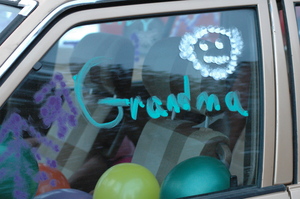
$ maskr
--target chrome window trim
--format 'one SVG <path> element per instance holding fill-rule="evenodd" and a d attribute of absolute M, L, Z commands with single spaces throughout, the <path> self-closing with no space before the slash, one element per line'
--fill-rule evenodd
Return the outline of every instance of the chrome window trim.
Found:
<path fill-rule="evenodd" d="M 25 16 L 25 17 L 29 15 L 32 10 L 38 5 L 38 2 L 35 0 L 5 0 L 1 0 L 0 3 L 6 5 L 20 8 L 21 9 L 18 15 Z"/>
<path fill-rule="evenodd" d="M 53 19 L 61 13 L 66 10 L 75 7 L 85 5 L 93 4 L 101 1 L 103 0 L 75 0 L 61 5 L 55 9 L 42 20 L 24 40 L 20 44 L 16 49 L 8 58 L 3 64 L 0 68 L 0 79 L 1 79 L 15 61 L 21 54 L 32 42 L 41 32 L 51 21 Z M 27 9 L 23 11 L 21 11 L 24 16 L 25 16 L 30 13 L 29 7 L 30 8 L 34 8 L 32 2 L 38 3 L 34 0 L 22 0 L 18 3 L 21 5 L 25 5 L 24 10 L 25 8 Z"/>
<path fill-rule="evenodd" d="M 26 16 L 28 16 L 32 10 L 36 7 L 38 3 L 34 0 L 22 0 L 18 3 L 18 7 L 19 6 L 24 8 L 19 12 L 19 15 Z"/>
<path fill-rule="evenodd" d="M 18 12 L 16 16 L 12 19 L 9 22 L 1 31 L 0 36 L 0 45 L 9 37 L 26 18 L 33 10 L 37 7 L 38 3 L 36 0 L 0 0 L 0 4 L 18 9 Z"/>

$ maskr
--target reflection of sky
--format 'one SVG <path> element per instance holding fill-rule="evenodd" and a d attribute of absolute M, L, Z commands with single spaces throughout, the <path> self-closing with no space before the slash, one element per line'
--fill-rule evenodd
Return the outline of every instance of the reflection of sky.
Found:
<path fill-rule="evenodd" d="M 6 27 L 7 27 L 9 23 L 11 23 L 14 18 L 16 17 L 20 10 L 20 9 L 13 7 L 4 5 L 0 5 L 0 32 L 2 32 L 5 28 Z"/>
<path fill-rule="evenodd" d="M 91 33 L 99 32 L 100 28 L 100 26 L 96 24 L 91 24 L 93 25 L 87 25 L 76 27 L 70 30 L 62 36 L 59 42 L 59 44 L 60 46 L 71 47 L 75 46 L 83 37 Z"/>

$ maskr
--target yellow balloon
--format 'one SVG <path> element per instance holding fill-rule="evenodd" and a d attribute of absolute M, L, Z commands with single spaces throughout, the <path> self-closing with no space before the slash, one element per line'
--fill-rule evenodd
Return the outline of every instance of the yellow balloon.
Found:
<path fill-rule="evenodd" d="M 159 199 L 159 195 L 160 189 L 159 184 L 155 177 L 149 170 L 142 166 L 137 164 L 131 163 L 122 163 L 114 166 L 109 169 L 101 176 L 96 185 L 94 192 L 93 199 Z"/>

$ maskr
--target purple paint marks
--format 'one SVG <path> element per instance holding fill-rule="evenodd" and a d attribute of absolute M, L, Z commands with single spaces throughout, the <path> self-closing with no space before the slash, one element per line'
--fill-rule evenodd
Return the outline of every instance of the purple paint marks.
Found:
<path fill-rule="evenodd" d="M 29 194 L 26 192 L 27 190 L 23 188 L 26 187 L 26 182 L 22 177 L 21 173 L 19 171 L 21 170 L 16 171 L 16 172 L 14 180 L 15 184 L 14 183 L 15 189 L 13 193 L 13 196 L 17 199 L 27 199 L 29 198 Z"/>
<path fill-rule="evenodd" d="M 40 171 L 39 174 L 39 181 L 45 181 L 49 178 L 46 172 L 42 171 Z"/>
<path fill-rule="evenodd" d="M 51 167 L 52 168 L 56 168 L 57 166 L 57 162 L 54 160 L 48 159 L 47 157 L 47 165 Z"/>
<path fill-rule="evenodd" d="M 57 185 L 57 181 L 54 179 L 53 178 L 50 182 L 50 184 L 52 187 L 56 187 Z"/>
<path fill-rule="evenodd" d="M 1 148 L 0 163 L 1 161 L 0 176 L 1 176 L 0 181 L 1 184 L 9 184 L 13 183 L 13 189 L 12 193 L 14 198 L 21 199 L 26 199 L 30 197 L 30 192 L 29 190 L 31 185 L 37 183 L 34 182 L 34 178 L 37 173 L 37 166 L 34 159 L 30 154 L 31 147 L 22 137 L 22 132 L 28 128 L 28 124 L 18 113 L 14 113 L 10 115 L 10 116 L 2 126 L 0 130 L 0 136 Z"/>
<path fill-rule="evenodd" d="M 14 198 L 19 199 L 28 199 L 28 194 L 25 192 L 20 190 L 16 190 L 16 192 L 15 190 L 13 194 Z"/>
<path fill-rule="evenodd" d="M 68 125 L 72 127 L 76 126 L 77 124 L 76 116 L 78 115 L 78 111 L 71 98 L 69 89 L 66 88 L 66 84 L 63 80 L 63 75 L 59 73 L 54 75 L 53 80 L 47 84 L 39 91 L 35 94 L 34 99 L 35 103 L 39 104 L 44 102 L 44 105 L 41 107 L 40 112 L 41 118 L 43 119 L 43 123 L 47 126 L 51 126 L 55 121 L 58 127 L 57 134 L 58 138 L 63 139 L 65 138 L 68 131 Z M 63 109 L 63 103 L 65 101 L 70 109 L 68 110 Z M 51 96 L 48 96 L 55 87 L 55 94 Z M 48 146 L 46 142 L 45 144 Z"/>
<path fill-rule="evenodd" d="M 29 121 L 23 118 L 16 112 L 10 115 L 1 126 L 0 131 L 0 149 L 2 153 L 0 156 L 0 161 L 6 165 L 0 168 L 0 183 L 3 183 L 7 179 L 10 164 L 15 167 L 13 182 L 13 197 L 20 199 L 26 199 L 30 197 L 30 194 L 28 190 L 28 179 L 24 178 L 24 173 L 36 182 L 47 180 L 48 178 L 47 174 L 41 171 L 37 176 L 31 164 L 24 160 L 24 151 L 31 151 L 34 155 L 36 160 L 40 161 L 44 158 L 38 153 L 36 148 L 31 148 L 30 144 L 25 140 L 22 137 L 24 131 L 28 132 L 30 136 L 40 143 L 48 147 L 55 152 L 59 152 L 60 150 L 59 146 L 36 130 L 34 126 L 31 125 Z M 71 98 L 69 89 L 66 88 L 66 84 L 63 80 L 63 74 L 57 73 L 49 83 L 43 86 L 41 90 L 34 95 L 34 102 L 37 104 L 42 104 L 40 111 L 40 116 L 44 124 L 48 127 L 53 125 L 57 125 L 57 137 L 63 139 L 66 137 L 69 127 L 73 127 L 77 125 L 77 119 L 78 111 Z M 57 161 L 45 157 L 48 166 L 55 168 L 57 167 Z M 66 111 L 63 107 L 65 101 L 67 105 Z M 56 186 L 56 182 L 52 181 L 51 185 Z"/>

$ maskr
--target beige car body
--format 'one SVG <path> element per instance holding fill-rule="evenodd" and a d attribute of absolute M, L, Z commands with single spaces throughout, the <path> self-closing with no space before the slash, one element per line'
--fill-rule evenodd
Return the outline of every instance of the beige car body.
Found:
<path fill-rule="evenodd" d="M 36 46 L 30 46 L 55 17 L 58 17 L 64 10 L 77 5 L 91 4 L 94 1 L 77 0 L 79 1 L 65 0 L 38 0 L 37 5 L 21 24 L 13 31 L 0 47 L 0 75 L 4 74 L 15 61 L 22 53 L 26 49 L 30 47 L 30 51 L 0 87 L 0 104 L 4 103 L 13 91 L 30 70 L 33 65 L 37 62 L 58 38 L 67 30 L 73 26 L 82 22 L 103 19 L 110 19 L 151 14 L 169 13 L 187 10 L 188 11 L 202 9 L 222 8 L 222 9 L 247 6 L 253 6 L 257 7 L 260 29 L 262 56 L 262 60 L 264 67 L 264 97 L 263 152 L 263 159 L 261 179 L 261 187 L 271 187 L 277 185 L 285 185 L 287 190 L 279 192 L 256 196 L 252 198 L 300 198 L 300 148 L 293 147 L 295 141 L 300 147 L 300 135 L 294 137 L 293 132 L 300 127 L 300 77 L 300 69 L 298 66 L 300 62 L 300 47 L 294 5 L 297 1 L 295 0 L 282 0 L 285 7 L 288 31 L 286 31 L 290 39 L 290 44 L 291 54 L 286 55 L 276 0 L 230 0 L 226 1 L 220 0 L 193 0 L 171 1 L 139 4 L 120 6 L 116 5 L 112 7 L 101 8 L 72 12 L 60 18 L 52 24 L 50 29 L 34 45 Z M 296 110 L 291 103 L 293 97 L 288 90 L 292 89 L 289 84 L 289 79 L 292 75 L 294 79 L 293 87 L 295 94 L 295 100 Z M 294 73 L 288 76 L 288 64 L 292 64 Z M 294 153 L 298 154 L 296 160 Z M 297 117 L 292 117 L 294 113 Z M 297 118 L 296 122 L 292 118 Z M 293 178 L 297 176 L 297 181 Z M 296 169 L 293 168 L 297 165 Z"/>

